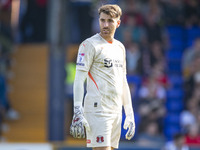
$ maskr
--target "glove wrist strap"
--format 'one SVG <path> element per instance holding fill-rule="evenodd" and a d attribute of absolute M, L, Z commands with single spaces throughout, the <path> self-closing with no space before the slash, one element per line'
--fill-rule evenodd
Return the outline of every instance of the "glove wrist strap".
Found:
<path fill-rule="evenodd" d="M 83 114 L 82 106 L 74 106 L 74 114 L 76 115 Z"/>

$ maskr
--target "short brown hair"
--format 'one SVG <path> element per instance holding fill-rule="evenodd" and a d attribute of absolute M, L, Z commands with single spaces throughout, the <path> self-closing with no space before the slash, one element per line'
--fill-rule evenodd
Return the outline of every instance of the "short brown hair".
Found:
<path fill-rule="evenodd" d="M 120 18 L 122 14 L 122 10 L 121 9 L 118 5 L 114 4 L 115 5 L 108 4 L 106 5 L 101 6 L 98 10 L 99 16 L 102 12 L 112 17 L 113 18 L 118 18 L 119 17 Z"/>

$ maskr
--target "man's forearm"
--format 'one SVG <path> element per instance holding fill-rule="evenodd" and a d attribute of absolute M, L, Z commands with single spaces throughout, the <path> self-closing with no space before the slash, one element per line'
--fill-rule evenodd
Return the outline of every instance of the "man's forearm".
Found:
<path fill-rule="evenodd" d="M 133 115 L 132 101 L 131 96 L 130 90 L 126 77 L 124 80 L 124 86 L 123 91 L 124 89 L 123 94 L 123 103 L 126 116 L 127 115 Z"/>
<path fill-rule="evenodd" d="M 74 94 L 73 93 L 74 97 L 74 106 L 82 106 L 83 99 L 84 95 L 84 83 L 87 76 L 87 72 L 85 71 L 81 71 L 78 70 L 77 69 L 76 74 L 74 82 L 73 92 Z"/>

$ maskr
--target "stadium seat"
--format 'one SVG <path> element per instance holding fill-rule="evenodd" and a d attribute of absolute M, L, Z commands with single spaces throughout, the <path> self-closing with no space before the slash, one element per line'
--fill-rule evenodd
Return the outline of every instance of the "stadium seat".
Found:
<path fill-rule="evenodd" d="M 171 39 L 175 39 L 180 38 L 180 40 L 183 36 L 183 28 L 179 26 L 168 26 L 166 29 L 169 35 L 170 40 Z"/>
<path fill-rule="evenodd" d="M 191 27 L 193 28 L 186 29 L 186 33 L 188 41 L 189 40 L 193 40 L 198 37 L 200 36 L 200 29 L 196 27 Z"/>
<path fill-rule="evenodd" d="M 174 134 L 177 133 L 181 132 L 180 129 L 181 131 L 180 126 L 168 125 L 167 126 L 164 130 L 164 132 L 166 136 L 167 140 L 172 140 Z"/>
<path fill-rule="evenodd" d="M 173 72 L 179 74 L 180 74 L 182 73 L 182 69 L 180 60 L 173 60 L 169 59 L 171 60 L 167 60 L 167 69 L 166 67 L 167 72 Z"/>
<path fill-rule="evenodd" d="M 170 50 L 166 52 L 166 58 L 169 59 L 177 60 L 181 60 L 182 56 L 183 53 L 180 51 L 174 50 Z"/>
<path fill-rule="evenodd" d="M 136 85 L 140 85 L 141 83 L 141 76 L 133 75 L 128 75 L 127 78 L 128 82 L 131 83 L 135 83 Z"/>
<path fill-rule="evenodd" d="M 193 42 L 194 39 L 188 39 L 186 43 L 186 46 L 187 48 L 192 46 Z"/>
<path fill-rule="evenodd" d="M 170 124 L 176 126 L 180 126 L 180 117 L 179 113 L 168 113 L 165 118 L 164 122 L 166 123 L 164 124 Z"/>
<path fill-rule="evenodd" d="M 179 50 L 180 51 L 181 49 L 181 52 L 184 48 L 184 41 L 181 39 L 171 39 L 170 42 L 170 49 Z"/>
<path fill-rule="evenodd" d="M 182 85 L 184 81 L 183 82 L 183 77 L 178 75 L 169 75 L 169 77 L 170 83 L 171 83 L 173 87 L 182 86 Z"/>
<path fill-rule="evenodd" d="M 178 99 L 168 99 L 166 103 L 166 107 L 169 113 L 170 112 L 179 112 L 183 109 L 183 105 L 182 100 L 181 98 L 176 98 Z"/>
<path fill-rule="evenodd" d="M 167 52 L 169 51 L 173 52 L 172 51 L 174 52 L 176 51 L 180 52 L 184 52 L 185 48 L 185 43 L 181 46 L 171 46 L 169 47 Z"/>
<path fill-rule="evenodd" d="M 167 92 L 167 98 L 183 98 L 184 93 L 182 89 L 172 88 L 170 89 L 168 89 Z"/>

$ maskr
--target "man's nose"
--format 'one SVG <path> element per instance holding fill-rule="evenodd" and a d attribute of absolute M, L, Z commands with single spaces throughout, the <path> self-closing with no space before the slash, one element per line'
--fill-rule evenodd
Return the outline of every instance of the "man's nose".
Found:
<path fill-rule="evenodd" d="M 108 22 L 104 22 L 103 26 L 104 24 L 104 27 L 108 27 Z"/>

